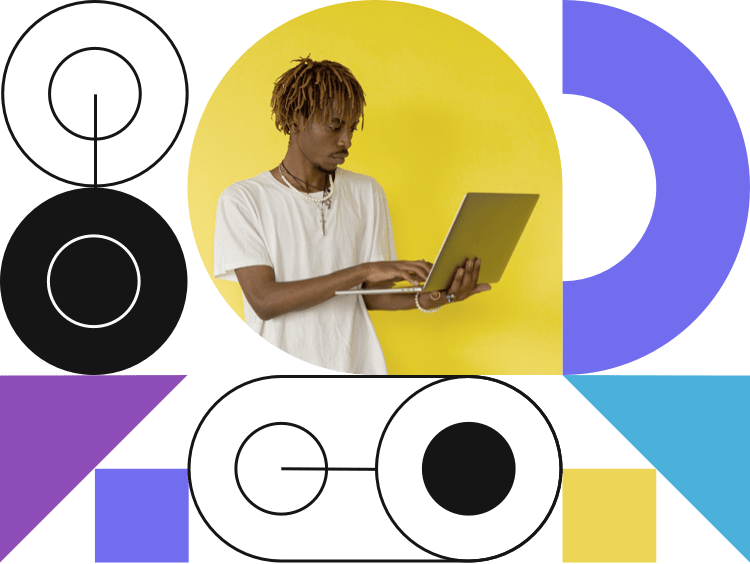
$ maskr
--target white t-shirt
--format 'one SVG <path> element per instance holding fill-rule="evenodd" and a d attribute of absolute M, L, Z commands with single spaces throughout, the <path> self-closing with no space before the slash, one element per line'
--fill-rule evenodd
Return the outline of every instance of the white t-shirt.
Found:
<path fill-rule="evenodd" d="M 265 265 L 273 267 L 277 283 L 307 279 L 327 274 L 366 262 L 396 260 L 395 245 L 387 202 L 382 188 L 373 178 L 338 168 L 330 210 L 325 207 L 325 235 L 321 233 L 320 208 L 277 180 L 267 171 L 253 178 L 234 183 L 221 194 L 217 208 L 214 248 L 214 276 L 220 279 L 237 281 L 234 269 L 248 266 Z M 352 295 L 335 297 L 305 310 L 287 313 L 264 322 L 256 314 L 242 293 L 246 323 L 267 340 L 281 349 L 307 362 L 336 371 L 363 374 L 387 374 L 384 356 L 362 297 Z M 313 196 L 323 197 L 322 191 Z"/>

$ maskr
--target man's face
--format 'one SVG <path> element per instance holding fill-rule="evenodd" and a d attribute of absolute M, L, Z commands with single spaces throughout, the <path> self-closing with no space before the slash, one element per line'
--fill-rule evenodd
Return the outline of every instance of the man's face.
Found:
<path fill-rule="evenodd" d="M 331 118 L 328 123 L 323 123 L 317 115 L 310 120 L 303 131 L 296 127 L 292 129 L 293 142 L 296 142 L 303 155 L 320 170 L 326 172 L 333 172 L 338 166 L 342 165 L 352 144 L 353 134 L 357 127 L 359 120 L 349 123 L 345 123 L 340 113 L 334 109 Z"/>

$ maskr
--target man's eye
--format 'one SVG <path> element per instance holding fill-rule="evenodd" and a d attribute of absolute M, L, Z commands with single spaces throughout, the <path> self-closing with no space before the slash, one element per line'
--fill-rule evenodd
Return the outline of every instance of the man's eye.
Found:
<path fill-rule="evenodd" d="M 339 127 L 332 126 L 329 126 L 332 131 L 339 131 L 341 129 L 339 125 Z"/>

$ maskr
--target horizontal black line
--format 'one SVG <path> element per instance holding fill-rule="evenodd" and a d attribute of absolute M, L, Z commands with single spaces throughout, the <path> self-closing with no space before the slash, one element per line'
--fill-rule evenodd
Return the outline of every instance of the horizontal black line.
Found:
<path fill-rule="evenodd" d="M 415 564 L 425 562 L 484 562 L 480 559 L 466 560 L 462 560 L 458 558 L 440 558 L 442 559 L 434 558 L 297 558 L 262 558 L 266 562 L 276 562 L 280 564 L 291 564 L 295 563 L 314 564 L 328 564 L 334 562 L 340 562 L 350 564 L 371 564 L 397 562 L 400 564 Z"/>
<path fill-rule="evenodd" d="M 444 558 L 440 559 L 436 558 L 324 558 L 262 558 L 266 562 L 276 562 L 280 564 L 291 564 L 295 563 L 314 564 L 328 564 L 334 562 L 340 562 L 350 564 L 372 564 L 396 562 L 400 564 L 415 564 L 425 562 L 484 562 L 480 559 L 466 560 L 455 558 L 448 559 Z"/>
<path fill-rule="evenodd" d="M 375 468 L 351 467 L 285 467 L 281 467 L 282 472 L 286 470 L 295 471 L 359 471 L 375 471 Z"/>

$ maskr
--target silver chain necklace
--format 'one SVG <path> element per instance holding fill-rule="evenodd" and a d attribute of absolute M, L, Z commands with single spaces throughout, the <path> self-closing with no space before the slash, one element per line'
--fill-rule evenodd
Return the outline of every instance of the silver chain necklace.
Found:
<path fill-rule="evenodd" d="M 328 193 L 322 199 L 315 198 L 306 193 L 294 188 L 286 178 L 282 170 L 282 168 L 291 174 L 282 163 L 279 166 L 279 174 L 286 185 L 294 192 L 306 199 L 315 203 L 318 208 L 319 208 L 321 217 L 321 231 L 323 236 L 325 236 L 325 218 L 324 209 L 327 207 L 330 211 L 331 205 L 331 201 L 334 191 L 334 184 L 332 176 L 329 173 L 329 185 L 330 185 Z"/>

